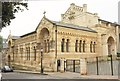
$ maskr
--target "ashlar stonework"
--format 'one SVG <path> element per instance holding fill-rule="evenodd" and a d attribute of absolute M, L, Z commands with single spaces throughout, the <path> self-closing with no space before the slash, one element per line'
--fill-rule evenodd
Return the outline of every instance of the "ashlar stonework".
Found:
<path fill-rule="evenodd" d="M 61 60 L 62 63 L 64 60 L 71 59 L 76 60 L 74 59 L 80 60 L 80 58 L 83 62 L 81 67 L 87 67 L 83 64 L 85 64 L 85 59 L 82 58 L 87 58 L 92 57 L 110 55 L 108 54 L 116 55 L 118 51 L 119 53 L 120 51 L 120 42 L 119 38 L 120 34 L 120 25 L 118 24 L 107 21 L 100 19 L 100 18 L 97 13 L 93 13 L 87 12 L 87 5 L 83 3 L 83 7 L 77 6 L 73 2 L 65 13 L 61 15 L 61 21 L 53 21 L 49 19 L 44 15 L 36 29 L 34 31 L 24 35 L 17 37 L 13 36 L 10 34 L 8 38 L 8 44 L 9 48 L 6 58 L 7 56 L 7 63 L 11 65 L 18 69 L 24 69 L 36 71 L 40 71 L 41 62 L 40 57 L 41 59 L 41 48 L 43 48 L 43 58 L 42 56 L 43 61 L 43 65 L 44 71 L 57 71 L 57 66 L 61 67 L 63 72 L 63 66 L 58 64 L 58 60 Z M 86 69 L 84 68 L 80 68 L 84 70 Z M 86 71 L 82 72 L 85 73 Z"/>

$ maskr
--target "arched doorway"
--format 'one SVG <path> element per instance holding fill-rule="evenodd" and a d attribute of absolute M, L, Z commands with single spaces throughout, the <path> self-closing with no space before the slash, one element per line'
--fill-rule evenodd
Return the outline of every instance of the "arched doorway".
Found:
<path fill-rule="evenodd" d="M 111 54 L 113 55 L 115 52 L 115 42 L 113 38 L 114 37 L 109 37 L 107 41 L 108 45 L 108 55 L 112 55 Z"/>
<path fill-rule="evenodd" d="M 40 33 L 40 39 L 41 47 L 43 48 L 44 52 L 45 53 L 50 51 L 50 39 L 49 41 L 50 37 L 49 30 L 47 28 L 43 28 Z"/>

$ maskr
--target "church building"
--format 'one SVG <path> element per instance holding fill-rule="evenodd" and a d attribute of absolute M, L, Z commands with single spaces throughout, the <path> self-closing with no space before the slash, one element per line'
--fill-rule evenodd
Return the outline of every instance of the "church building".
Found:
<path fill-rule="evenodd" d="M 42 60 L 42 65 L 44 69 L 44 71 L 57 71 L 58 63 L 59 60 L 62 64 L 62 62 L 69 59 L 75 60 L 79 60 L 85 58 L 95 57 L 100 56 L 117 55 L 117 52 L 120 52 L 120 25 L 116 23 L 114 23 L 104 20 L 99 17 L 97 13 L 91 13 L 87 11 L 87 4 L 83 4 L 83 6 L 78 6 L 73 3 L 72 3 L 65 13 L 61 14 L 61 21 L 54 21 L 49 19 L 44 15 L 40 22 L 36 28 L 36 29 L 31 32 L 21 36 L 12 36 L 11 33 L 8 37 L 8 51 L 7 55 L 8 59 L 8 64 L 9 64 L 17 68 L 31 70 L 36 71 L 40 71 L 41 62 Z"/>

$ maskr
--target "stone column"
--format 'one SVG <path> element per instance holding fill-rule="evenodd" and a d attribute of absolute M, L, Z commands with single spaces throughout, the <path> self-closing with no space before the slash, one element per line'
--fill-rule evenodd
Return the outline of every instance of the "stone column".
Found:
<path fill-rule="evenodd" d="M 64 72 L 64 59 L 61 59 L 61 63 L 60 70 L 62 72 Z"/>
<path fill-rule="evenodd" d="M 80 59 L 80 74 L 83 75 L 87 75 L 87 62 L 85 58 L 81 58 L 83 59 Z"/>

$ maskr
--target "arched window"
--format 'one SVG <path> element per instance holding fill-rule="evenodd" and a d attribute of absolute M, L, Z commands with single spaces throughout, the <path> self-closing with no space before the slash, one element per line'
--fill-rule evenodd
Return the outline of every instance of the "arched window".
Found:
<path fill-rule="evenodd" d="M 34 45 L 34 61 L 36 61 L 36 49 Z"/>
<path fill-rule="evenodd" d="M 48 39 L 47 42 L 47 50 L 48 48 L 47 52 L 50 52 L 50 43 Z"/>
<path fill-rule="evenodd" d="M 96 43 L 94 41 L 93 47 L 93 51 L 95 54 L 96 50 Z"/>
<path fill-rule="evenodd" d="M 30 47 L 28 47 L 28 60 L 30 60 Z"/>
<path fill-rule="evenodd" d="M 90 47 L 90 52 L 92 52 L 92 45 L 93 45 L 91 40 Z"/>
<path fill-rule="evenodd" d="M 79 45 L 79 52 L 82 52 L 81 47 L 82 49 L 82 40 L 80 40 Z"/>
<path fill-rule="evenodd" d="M 83 52 L 85 52 L 85 41 L 83 41 Z"/>
<path fill-rule="evenodd" d="M 23 59 L 23 48 L 20 48 L 21 59 L 22 57 Z"/>
<path fill-rule="evenodd" d="M 26 47 L 26 60 L 28 60 L 28 47 Z"/>
<path fill-rule="evenodd" d="M 69 52 L 69 39 L 67 39 L 66 46 L 66 52 Z"/>
<path fill-rule="evenodd" d="M 14 62 L 14 47 L 12 47 L 13 59 Z"/>
<path fill-rule="evenodd" d="M 61 46 L 61 52 L 64 52 L 64 45 L 65 41 L 66 40 L 62 39 Z"/>
<path fill-rule="evenodd" d="M 78 40 L 76 40 L 75 47 L 75 52 L 78 52 Z"/>
<path fill-rule="evenodd" d="M 47 43 L 45 39 L 44 41 L 44 51 L 46 54 L 47 50 Z"/>
<path fill-rule="evenodd" d="M 16 58 L 18 57 L 18 47 L 16 46 L 15 50 Z"/>

